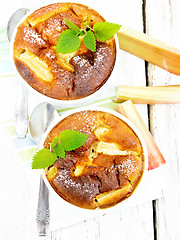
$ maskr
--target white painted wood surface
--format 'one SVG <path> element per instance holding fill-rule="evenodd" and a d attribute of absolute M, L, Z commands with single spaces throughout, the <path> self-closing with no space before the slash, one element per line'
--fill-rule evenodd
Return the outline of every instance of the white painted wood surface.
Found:
<path fill-rule="evenodd" d="M 180 166 L 180 152 L 179 148 L 180 144 L 180 104 L 170 105 L 155 105 L 150 107 L 150 118 L 151 130 L 167 162 L 168 172 L 167 179 L 167 187 L 162 193 L 162 197 L 155 202 L 156 220 L 157 239 L 169 240 L 180 239 Z M 159 1 L 146 1 L 146 29 L 147 33 L 163 41 L 165 41 L 169 44 L 178 48 L 180 48 L 180 32 L 177 30 L 180 22 L 180 13 L 179 15 L 180 3 L 178 0 L 161 0 Z M 174 75 L 162 70 L 155 66 L 148 64 L 148 81 L 149 85 L 173 85 L 180 84 L 180 77 Z"/>
<path fill-rule="evenodd" d="M 180 240 L 180 152 L 179 148 L 180 144 L 180 105 L 155 105 L 150 107 L 150 126 L 155 139 L 167 162 L 168 171 L 167 180 L 167 186 L 159 199 L 153 202 L 149 201 L 127 209 L 100 217 L 92 219 L 64 228 L 58 229 L 50 233 L 49 239 L 54 240 L 67 240 L 71 239 L 88 240 L 106 240 L 113 239 L 134 240 L 132 239 L 150 240 L 154 239 L 161 240 Z M 0 186 L 1 190 L 0 203 L 0 239 L 13 240 L 36 240 L 35 221 L 33 213 L 36 206 L 37 197 L 31 194 L 31 186 L 29 186 L 21 166 L 14 160 L 13 151 L 7 147 L 10 140 L 6 139 L 7 145 L 1 140 L 1 149 Z M 180 16 L 179 12 L 180 6 L 179 0 L 146 0 L 143 5 L 141 0 L 114 0 L 108 1 L 92 0 L 90 1 L 82 0 L 81 3 L 88 5 L 89 1 L 91 7 L 97 6 L 95 9 L 99 11 L 103 16 L 107 16 L 108 21 L 115 22 L 129 26 L 141 31 L 143 31 L 143 23 L 145 27 L 147 33 L 170 44 L 180 48 L 180 35 L 179 30 Z M 119 60 L 116 64 L 120 67 L 119 76 L 120 84 L 139 85 L 146 85 L 146 80 L 149 85 L 180 84 L 180 78 L 149 64 L 147 70 L 147 80 L 145 65 L 144 61 L 137 58 L 125 52 L 121 51 Z M 23 7 L 31 8 L 38 4 L 36 0 L 7 0 L 1 3 L 0 18 L 0 25 L 5 24 L 12 13 L 17 9 Z M 4 98 L 9 98 L 2 87 L 1 90 L 1 109 L 5 109 L 2 119 L 6 119 L 7 115 L 12 116 L 14 112 L 14 105 L 8 107 L 8 112 L 4 106 Z M 142 105 L 137 107 L 146 123 L 148 124 L 147 106 Z M 5 81 L 2 86 L 7 90 L 9 86 Z M 11 96 L 12 102 L 15 98 L 15 93 Z M 16 85 L 10 86 L 15 89 Z"/>

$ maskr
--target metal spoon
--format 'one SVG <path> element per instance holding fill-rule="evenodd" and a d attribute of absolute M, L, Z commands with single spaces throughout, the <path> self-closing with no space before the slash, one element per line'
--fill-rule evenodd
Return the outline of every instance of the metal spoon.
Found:
<path fill-rule="evenodd" d="M 17 94 L 16 102 L 15 107 L 15 119 L 14 123 L 15 125 L 15 129 L 17 137 L 24 138 L 26 137 L 27 130 L 28 124 L 28 101 L 27 90 L 25 86 L 20 82 L 22 81 L 18 81 Z M 22 17 L 26 15 L 26 14 L 29 10 L 25 8 L 20 8 L 22 9 L 17 10 L 11 17 L 8 22 L 7 29 L 7 36 L 9 41 L 11 40 L 13 32 L 14 32 L 15 28 Z"/>
<path fill-rule="evenodd" d="M 49 103 L 43 102 L 36 106 L 32 112 L 29 121 L 29 126 L 30 134 L 34 142 L 38 145 L 39 145 L 43 134 L 51 124 L 59 118 L 59 114 L 58 113 L 53 106 Z"/>
<path fill-rule="evenodd" d="M 59 118 L 59 115 L 55 109 L 51 104 L 47 103 L 40 103 L 33 111 L 30 117 L 29 124 L 29 128 L 30 134 L 32 138 L 37 145 L 39 145 L 42 138 L 43 133 L 46 131 L 49 126 Z M 45 184 L 43 179 L 41 175 L 40 180 L 39 194 L 37 212 L 36 218 L 38 231 L 39 236 L 46 236 L 48 227 L 49 225 L 50 218 L 49 203 L 49 191 Z"/>
<path fill-rule="evenodd" d="M 10 41 L 13 33 L 16 27 L 19 22 L 29 11 L 30 10 L 26 8 L 23 8 L 19 9 L 15 12 L 14 13 L 10 18 L 8 22 L 7 29 L 7 36 L 9 41 Z"/>

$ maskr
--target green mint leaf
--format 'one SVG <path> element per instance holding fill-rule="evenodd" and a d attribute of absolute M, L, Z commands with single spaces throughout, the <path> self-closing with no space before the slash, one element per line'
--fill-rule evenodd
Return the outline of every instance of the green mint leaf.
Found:
<path fill-rule="evenodd" d="M 52 152 L 48 149 L 44 148 L 46 149 L 42 149 L 35 154 L 33 158 L 32 165 L 32 169 L 39 169 L 48 167 L 53 164 L 56 160 L 57 158 L 56 154 Z"/>
<path fill-rule="evenodd" d="M 86 35 L 84 36 L 83 41 L 86 47 L 92 51 L 93 52 L 97 51 L 96 50 L 96 40 L 94 35 L 92 31 L 88 31 Z"/>
<path fill-rule="evenodd" d="M 59 138 L 63 147 L 65 151 L 71 151 L 76 149 L 83 145 L 87 139 L 88 135 L 84 134 L 85 133 L 81 133 L 77 131 L 67 129 L 67 130 L 62 131 L 59 135 Z"/>
<path fill-rule="evenodd" d="M 99 41 L 105 41 L 111 38 L 120 29 L 121 25 L 117 24 L 115 24 L 107 22 L 98 22 L 100 23 L 96 23 L 93 27 L 93 30 L 95 35 Z"/>
<path fill-rule="evenodd" d="M 54 147 L 59 143 L 60 139 L 55 137 L 54 139 L 53 137 L 53 140 L 51 144 L 50 145 L 52 149 Z"/>
<path fill-rule="evenodd" d="M 60 36 L 57 43 L 56 50 L 57 52 L 65 54 L 65 53 L 69 53 L 77 51 L 80 46 L 81 43 L 79 38 L 76 34 L 76 32 L 70 29 L 63 31 Z"/>
<path fill-rule="evenodd" d="M 75 34 L 80 34 L 81 30 L 82 29 L 80 29 L 75 25 L 67 19 L 65 17 L 64 20 L 65 21 L 67 26 L 72 30 L 75 32 L 77 33 Z"/>
<path fill-rule="evenodd" d="M 65 158 L 65 151 L 62 145 L 63 144 L 58 144 L 60 143 L 56 144 L 56 146 L 52 147 L 52 151 L 59 157 L 61 158 Z"/>

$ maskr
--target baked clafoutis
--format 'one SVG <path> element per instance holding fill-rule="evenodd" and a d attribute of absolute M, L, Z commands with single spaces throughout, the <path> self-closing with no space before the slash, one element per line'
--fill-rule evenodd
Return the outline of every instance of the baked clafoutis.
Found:
<path fill-rule="evenodd" d="M 67 129 L 79 131 L 88 135 L 86 142 L 76 150 L 67 152 L 64 159 L 58 157 L 54 164 L 44 170 L 44 174 L 51 186 L 61 198 L 74 205 L 86 209 L 107 208 L 113 206 L 129 197 L 134 191 L 141 180 L 145 167 L 145 159 L 143 147 L 139 138 L 132 128 L 124 121 L 115 115 L 104 111 L 96 110 L 83 110 L 67 116 L 54 126 L 47 136 L 44 142 L 44 148 L 50 148 L 50 144 L 54 138 L 58 136 L 60 132 Z"/>
<path fill-rule="evenodd" d="M 94 10 L 83 5 L 74 3 L 54 3 L 39 9 L 30 14 L 18 27 L 15 37 L 13 48 L 13 56 L 16 68 L 23 79 L 34 89 L 40 93 L 53 99 L 66 100 L 72 100 L 81 99 L 92 94 L 102 87 L 109 77 L 114 67 L 116 56 L 116 47 L 114 37 L 104 42 L 97 41 L 96 46 L 96 51 L 93 52 L 86 48 L 81 38 L 81 44 L 79 49 L 75 52 L 63 54 L 56 51 L 56 47 L 60 34 L 68 28 L 64 19 L 68 20 L 81 29 L 84 29 L 87 25 L 92 28 L 96 23 L 105 21 L 103 17 Z"/>

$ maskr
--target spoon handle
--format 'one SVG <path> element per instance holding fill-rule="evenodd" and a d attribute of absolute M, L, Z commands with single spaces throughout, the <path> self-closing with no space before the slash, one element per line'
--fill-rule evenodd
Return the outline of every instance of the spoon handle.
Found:
<path fill-rule="evenodd" d="M 146 34 L 142 33 L 138 31 L 125 26 L 122 26 L 118 32 L 117 35 L 119 43 L 119 48 L 128 52 L 147 61 L 152 63 L 168 71 L 177 75 L 180 75 L 180 50 L 173 47 L 169 46 L 165 43 L 150 36 Z"/>
<path fill-rule="evenodd" d="M 40 180 L 39 195 L 37 211 L 36 217 L 38 232 L 39 236 L 46 236 L 50 220 L 50 216 L 49 201 L 49 191 L 43 180 L 42 176 L 41 175 Z"/>
<path fill-rule="evenodd" d="M 14 122 L 15 130 L 17 137 L 21 138 L 25 138 L 26 136 L 28 124 L 28 99 L 27 90 L 25 86 L 21 83 L 19 79 L 18 80 L 17 95 L 15 107 L 15 118 Z"/>

